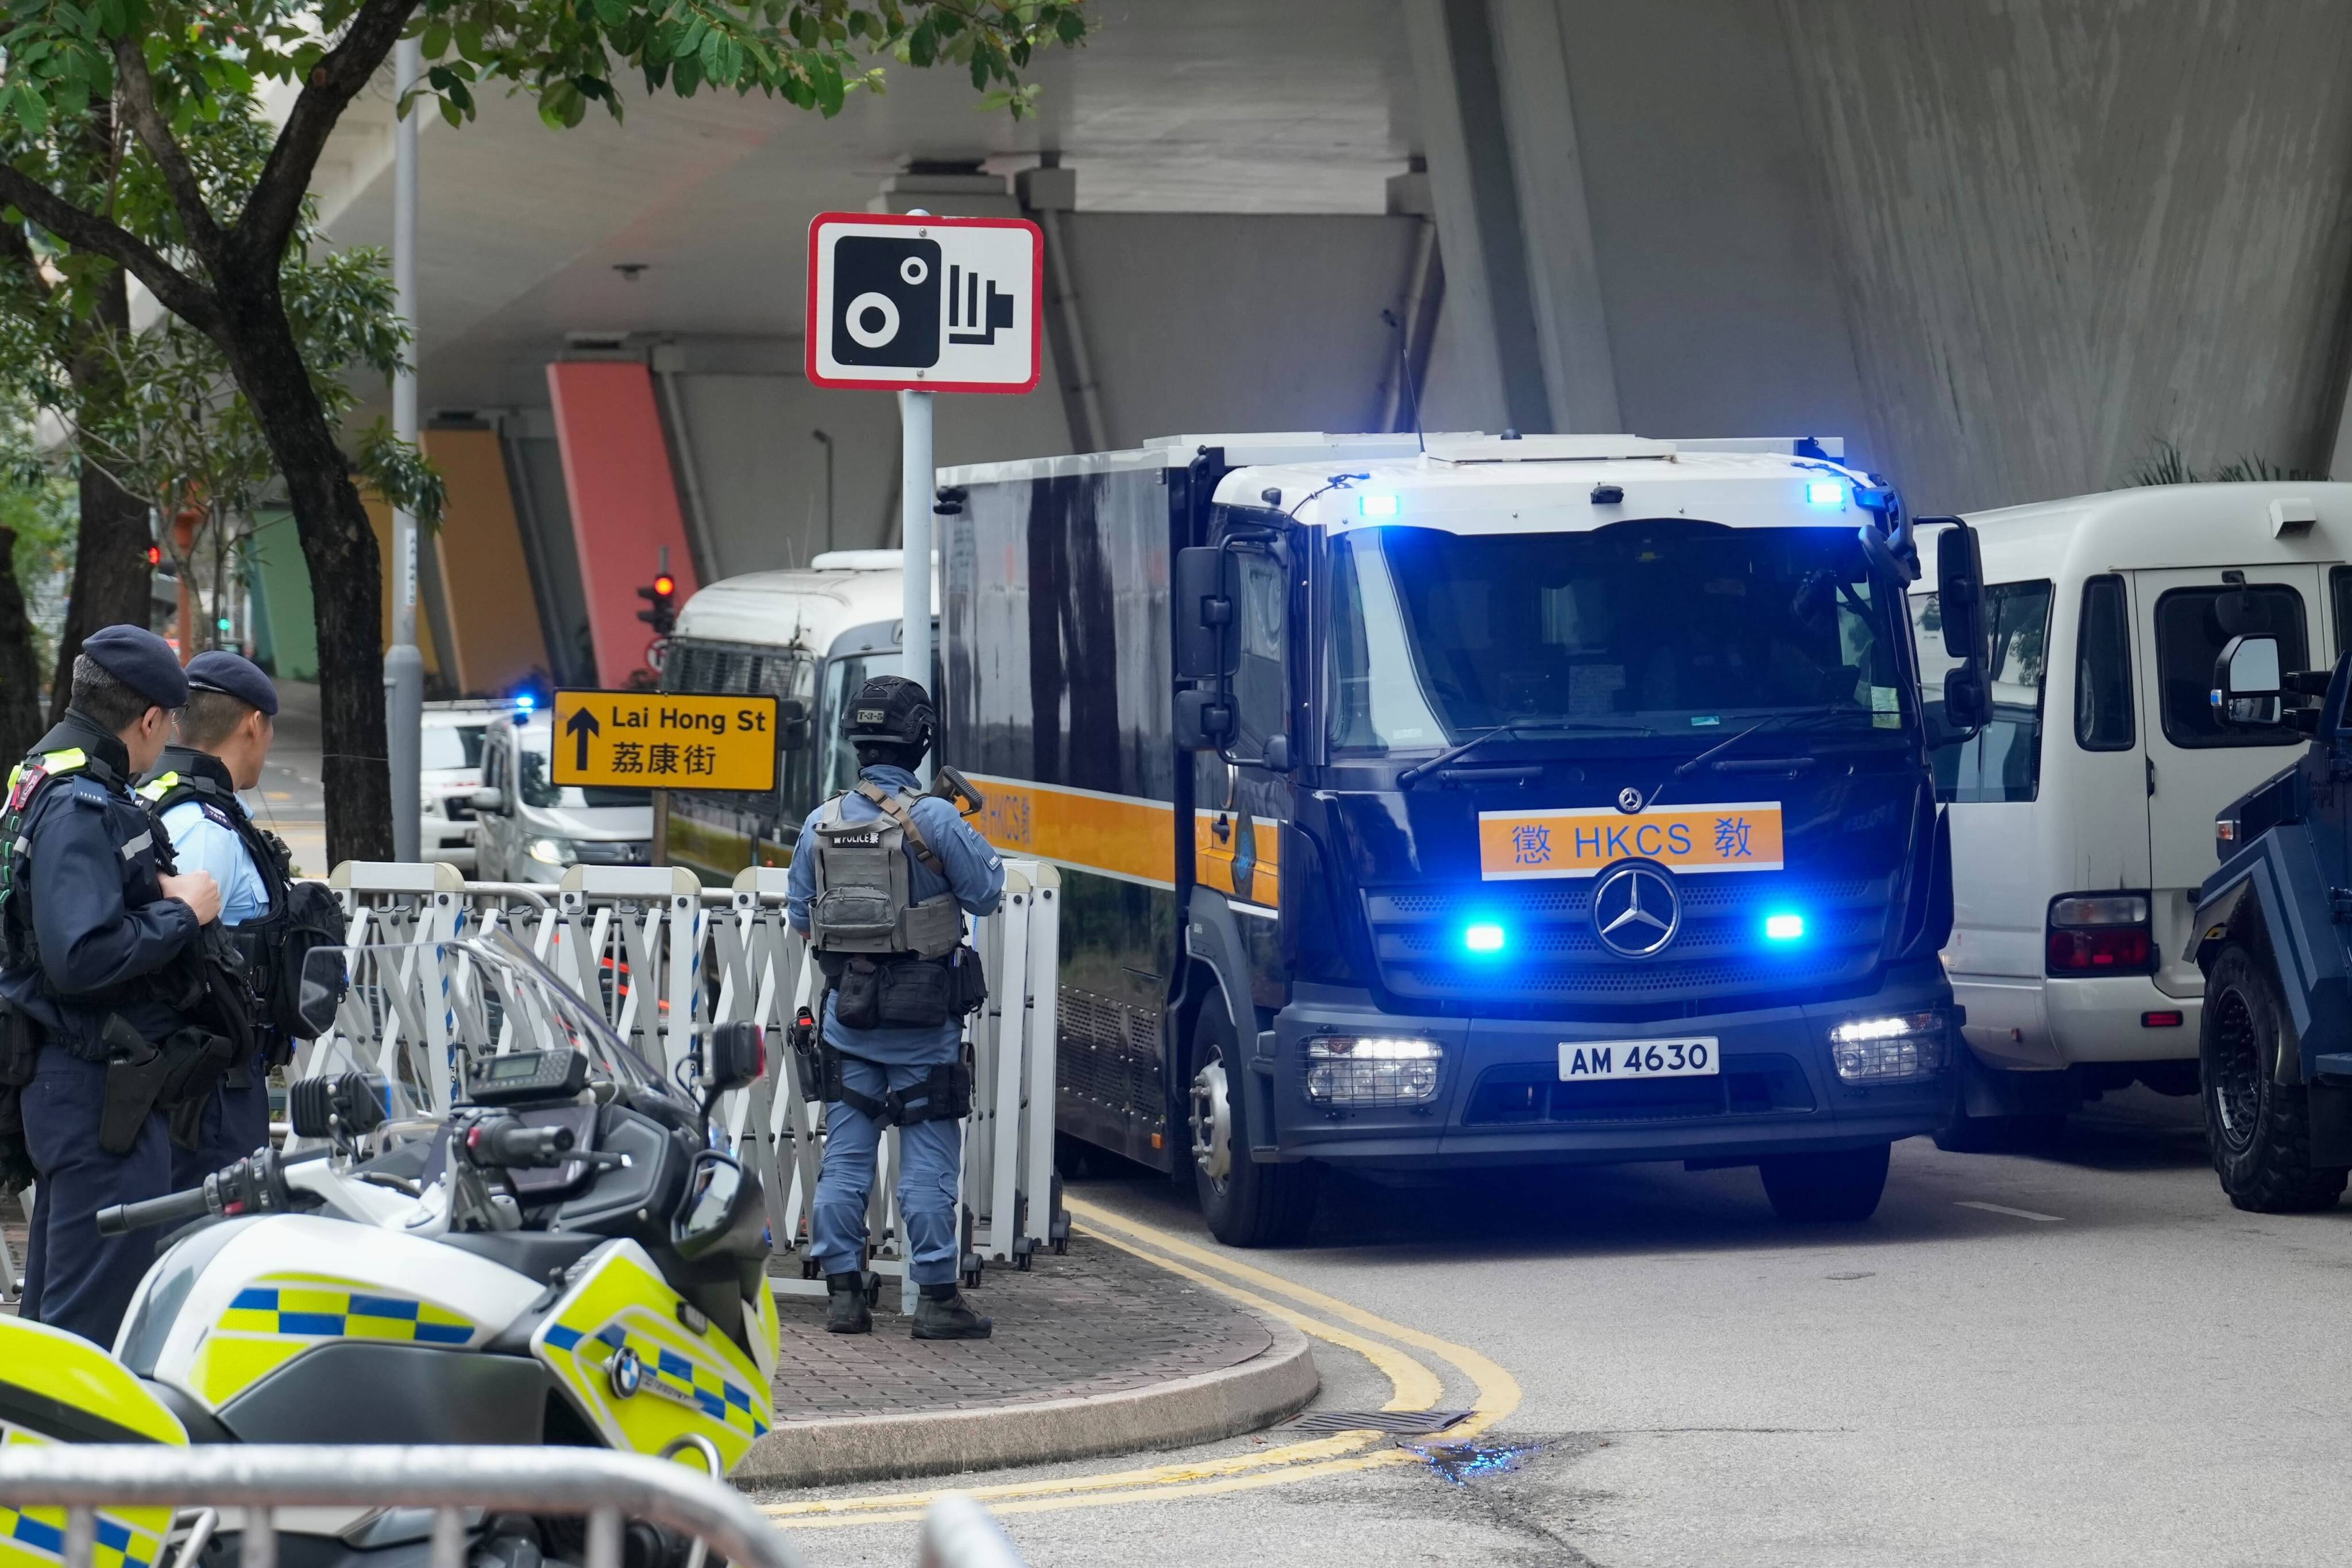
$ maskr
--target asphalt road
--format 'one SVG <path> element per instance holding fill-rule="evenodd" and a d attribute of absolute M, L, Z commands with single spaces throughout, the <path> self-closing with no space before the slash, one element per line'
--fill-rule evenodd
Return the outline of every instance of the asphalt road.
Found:
<path fill-rule="evenodd" d="M 2049 1155 L 1944 1155 L 1922 1139 L 1898 1146 L 1885 1204 L 1869 1224 L 1802 1229 L 1776 1223 L 1751 1173 L 1643 1167 L 1455 1183 L 1404 1191 L 1349 1184 L 1333 1195 L 1308 1246 L 1280 1253 L 1226 1253 L 1157 1179 L 1074 1182 L 1073 1195 L 1490 1359 L 1517 1381 L 1519 1403 L 1470 1449 L 1375 1468 L 1158 1498 L 1148 1488 L 1092 1507 L 1042 1500 L 1001 1517 L 1031 1563 L 1728 1564 L 2225 1564 L 2338 1563 L 2345 1556 L 2343 1501 L 2352 1477 L 2352 1338 L 2340 1326 L 2352 1268 L 2352 1206 L 2317 1217 L 2251 1216 L 2228 1206 L 2205 1163 L 2191 1102 L 2133 1092 L 2088 1110 Z M 912 1562 L 910 1525 L 858 1524 L 792 1532 L 813 1563 Z M 1318 1343 L 1328 1405 L 1376 1406 L 1386 1385 L 1354 1357 Z M 1127 1464 L 1229 1460 L 1244 1442 Z M 1443 1372 L 1449 1404 L 1473 1397 L 1461 1373 L 1424 1355 Z M 959 1485 L 1034 1482 L 1033 1472 L 965 1479 Z"/>

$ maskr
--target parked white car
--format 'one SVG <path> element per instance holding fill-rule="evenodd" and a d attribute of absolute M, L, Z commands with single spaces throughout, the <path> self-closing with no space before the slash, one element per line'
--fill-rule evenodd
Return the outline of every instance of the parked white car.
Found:
<path fill-rule="evenodd" d="M 494 715 L 509 710 L 509 704 L 478 700 L 425 703 L 423 715 L 420 762 L 420 858 L 428 861 L 446 861 L 471 874 L 478 865 L 473 796 L 482 783 L 480 763 L 486 732 Z"/>
<path fill-rule="evenodd" d="M 651 863 L 652 809 L 649 793 L 645 789 L 562 786 L 551 783 L 551 724 L 545 711 L 516 709 L 500 714 L 488 726 L 482 755 L 483 784 L 472 799 L 479 831 L 477 880 L 556 884 L 571 864 L 641 866 Z"/>
<path fill-rule="evenodd" d="M 1972 1048 L 1947 1146 L 1982 1147 L 2053 1134 L 2080 1100 L 2137 1080 L 2168 1094 L 2195 1093 L 2202 981 L 2192 957 L 2195 890 L 2216 865 L 2216 814 L 2231 800 L 2287 764 L 2305 738 L 2288 730 L 2225 729 L 2208 701 L 2215 657 L 2231 634 L 2271 631 L 2291 668 L 2329 668 L 2352 635 L 2352 484 L 2250 483 L 2150 487 L 1969 515 L 1980 541 L 1993 647 L 1994 719 L 1979 735 L 1937 747 L 1937 793 L 1949 803 L 1957 921 L 1944 957 Z M 1928 703 L 1938 713 L 1946 655 L 1935 610 L 1933 526 L 1921 525 L 1921 555 L 1928 573 L 1911 595 Z"/>

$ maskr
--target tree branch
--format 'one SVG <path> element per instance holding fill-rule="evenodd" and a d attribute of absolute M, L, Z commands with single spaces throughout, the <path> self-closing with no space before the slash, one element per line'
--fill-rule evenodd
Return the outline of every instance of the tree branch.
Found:
<path fill-rule="evenodd" d="M 232 265 L 277 267 L 289 240 L 319 158 L 343 110 L 381 68 L 420 0 L 364 0 L 346 28 L 341 40 L 315 64 L 292 108 L 229 239 L 237 256 Z"/>
<path fill-rule="evenodd" d="M 65 200 L 13 165 L 0 161 L 0 202 L 14 205 L 40 226 L 76 247 L 110 258 L 143 283 L 165 308 L 197 329 L 217 338 L 222 325 L 217 300 L 212 290 L 174 268 L 152 247 L 122 228 Z"/>
<path fill-rule="evenodd" d="M 140 35 L 133 34 L 114 41 L 118 97 L 126 110 L 133 132 L 155 162 L 193 245 L 208 268 L 216 266 L 223 234 L 205 198 L 200 179 L 160 114 Z"/>

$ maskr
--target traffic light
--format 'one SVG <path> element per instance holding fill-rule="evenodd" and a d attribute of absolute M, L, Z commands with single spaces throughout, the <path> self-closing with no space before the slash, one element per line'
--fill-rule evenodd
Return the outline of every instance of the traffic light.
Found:
<path fill-rule="evenodd" d="M 144 551 L 146 563 L 152 569 L 161 564 L 163 553 L 159 545 L 151 542 Z"/>
<path fill-rule="evenodd" d="M 650 626 L 657 637 L 667 637 L 672 632 L 677 619 L 675 604 L 676 580 L 665 570 L 656 575 L 650 585 L 638 587 L 636 593 L 648 602 L 648 607 L 639 612 L 637 618 Z"/>

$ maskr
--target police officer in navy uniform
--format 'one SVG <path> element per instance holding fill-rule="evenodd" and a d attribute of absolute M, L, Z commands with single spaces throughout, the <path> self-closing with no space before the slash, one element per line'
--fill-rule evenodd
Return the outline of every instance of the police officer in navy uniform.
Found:
<path fill-rule="evenodd" d="M 811 936 L 827 976 L 822 1027 L 827 1105 L 825 1142 L 814 1205 L 811 1254 L 828 1279 L 828 1331 L 847 1333 L 871 1331 L 863 1287 L 866 1255 L 866 1219 L 884 1123 L 900 1126 L 899 1212 L 911 1276 L 921 1294 L 910 1331 L 918 1339 L 989 1338 L 992 1321 L 971 1310 L 959 1293 L 961 1232 L 957 1212 L 961 1127 L 940 1086 L 962 1068 L 961 1007 L 975 1002 L 968 993 L 935 1023 L 859 1026 L 844 1020 L 844 1001 L 856 983 L 903 965 L 932 964 L 934 973 L 913 977 L 916 987 L 938 980 L 938 965 L 977 977 L 978 956 L 962 946 L 962 914 L 985 915 L 997 909 L 1004 884 L 1002 860 L 946 799 L 922 795 L 913 771 L 929 750 L 936 729 L 936 712 L 919 683 L 893 675 L 866 681 L 846 710 L 845 730 L 861 764 L 859 785 L 811 816 L 798 839 L 788 882 L 788 916 L 795 930 Z M 895 885 L 880 890 L 900 895 L 949 956 L 866 952 L 845 957 L 825 952 L 826 887 L 819 840 L 832 831 L 869 843 L 893 831 L 902 841 L 904 865 L 887 868 Z M 968 1102 L 970 1079 L 957 1079 Z"/>
<path fill-rule="evenodd" d="M 165 749 L 156 770 L 139 789 L 170 836 L 180 870 L 209 872 L 221 889 L 221 924 L 234 933 L 263 926 L 286 905 L 288 875 L 283 846 L 263 835 L 247 812 L 237 792 L 257 788 L 272 742 L 278 700 L 273 683 L 258 667 L 234 652 L 215 650 L 198 655 L 185 668 L 191 694 L 178 719 L 178 742 Z M 287 1045 L 282 1037 L 259 1038 L 248 1059 L 234 1063 L 209 1092 L 192 1148 L 173 1144 L 172 1191 L 184 1190 L 268 1143 L 269 1131 L 268 1068 Z M 238 942 L 257 982 L 282 956 L 264 944 Z"/>
<path fill-rule="evenodd" d="M 0 1003 L 30 1026 L 32 1075 L 21 1087 L 22 1135 L 38 1180 L 21 1314 L 110 1345 L 155 1248 L 152 1235 L 100 1237 L 93 1219 L 99 1208 L 162 1196 L 172 1190 L 167 1127 L 152 1110 L 108 1120 L 110 1063 L 135 1064 L 185 1024 L 160 977 L 187 956 L 221 910 L 220 890 L 209 873 L 176 874 L 131 782 L 156 763 L 189 689 L 171 647 L 145 628 L 114 625 L 89 636 L 72 668 L 69 709 L 12 775 L 5 809 L 14 840 L 0 847 L 8 867 L 0 899 Z"/>

